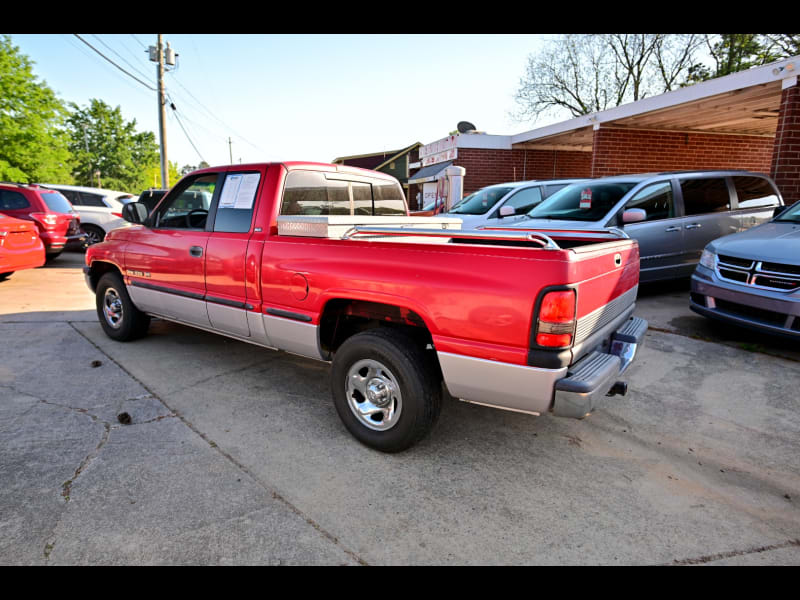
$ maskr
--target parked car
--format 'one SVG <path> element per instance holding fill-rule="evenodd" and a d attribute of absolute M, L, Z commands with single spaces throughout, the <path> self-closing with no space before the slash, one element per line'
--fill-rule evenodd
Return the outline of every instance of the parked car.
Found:
<path fill-rule="evenodd" d="M 707 245 L 691 279 L 690 308 L 695 312 L 715 320 L 785 337 L 800 339 L 800 201 L 783 211 L 768 222 L 739 233 L 716 240 Z"/>
<path fill-rule="evenodd" d="M 81 223 L 81 231 L 85 233 L 87 246 L 103 241 L 107 232 L 115 228 L 129 225 L 121 216 L 122 208 L 126 202 L 136 198 L 130 193 L 98 188 L 57 184 L 39 184 L 47 188 L 56 190 L 65 196 L 71 203 L 80 217 Z"/>
<path fill-rule="evenodd" d="M 32 222 L 0 214 L 0 281 L 4 280 L 15 271 L 42 266 L 45 262 L 45 249 L 36 227 Z"/>
<path fill-rule="evenodd" d="M 564 179 L 560 180 L 536 180 L 506 183 L 487 186 L 465 197 L 442 216 L 462 218 L 462 228 L 469 229 L 481 226 L 503 226 L 527 218 L 526 213 L 556 192 L 573 183 L 584 180 L 576 179 Z"/>
<path fill-rule="evenodd" d="M 577 229 L 603 227 L 622 228 L 625 233 L 639 242 L 641 258 L 640 281 L 645 282 L 691 276 L 705 246 L 712 240 L 753 227 L 770 219 L 777 207 L 784 206 L 781 194 L 770 178 L 762 174 L 744 171 L 692 171 L 607 177 L 569 185 L 531 210 L 524 221 L 513 224 L 515 228 Z"/>
<path fill-rule="evenodd" d="M 400 182 L 384 173 L 343 166 L 298 162 L 211 167 L 187 174 L 150 213 L 140 202 L 126 205 L 122 213 L 136 225 L 111 231 L 106 241 L 87 249 L 85 275 L 95 299 L 99 324 L 110 339 L 125 342 L 145 335 L 153 315 L 265 347 L 274 348 L 331 363 L 331 388 L 334 405 L 346 428 L 364 445 L 395 453 L 413 445 L 431 430 L 441 410 L 443 383 L 455 398 L 519 412 L 583 418 L 609 394 L 625 394 L 625 382 L 618 381 L 643 341 L 648 322 L 633 316 L 639 268 L 637 243 L 605 230 L 584 232 L 583 240 L 559 247 L 560 234 L 461 231 L 459 219 L 408 216 Z M 212 192 L 210 205 L 192 209 L 196 192 Z M 387 209 L 395 214 L 369 214 Z"/>
<path fill-rule="evenodd" d="M 44 246 L 47 258 L 55 258 L 66 248 L 82 248 L 87 236 L 80 231 L 80 217 L 67 199 L 60 192 L 34 184 L 10 183 L 0 183 L 0 213 L 16 218 L 34 222 Z"/>

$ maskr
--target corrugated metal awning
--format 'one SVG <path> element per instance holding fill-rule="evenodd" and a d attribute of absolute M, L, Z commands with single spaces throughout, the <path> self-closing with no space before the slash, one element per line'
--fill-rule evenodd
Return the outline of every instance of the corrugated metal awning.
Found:
<path fill-rule="evenodd" d="M 415 174 L 409 177 L 408 182 L 410 184 L 415 184 L 429 182 L 438 180 L 441 172 L 448 167 L 452 165 L 454 161 L 451 161 L 430 165 L 421 169 Z"/>

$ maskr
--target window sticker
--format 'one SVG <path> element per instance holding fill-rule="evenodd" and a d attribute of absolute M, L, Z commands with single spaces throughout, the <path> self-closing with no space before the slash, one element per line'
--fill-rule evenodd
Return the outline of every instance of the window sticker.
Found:
<path fill-rule="evenodd" d="M 581 192 L 579 208 L 583 209 L 591 209 L 592 199 L 592 191 L 589 187 Z"/>
<path fill-rule="evenodd" d="M 252 209 L 256 192 L 260 178 L 260 173 L 251 173 L 249 174 L 231 174 L 226 176 L 219 202 L 219 208 Z"/>

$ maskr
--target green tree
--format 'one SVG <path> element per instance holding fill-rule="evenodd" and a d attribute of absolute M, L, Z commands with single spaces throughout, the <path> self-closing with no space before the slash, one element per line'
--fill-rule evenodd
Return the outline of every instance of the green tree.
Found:
<path fill-rule="evenodd" d="M 780 43 L 792 44 L 792 34 L 788 34 L 788 41 L 784 38 L 787 34 L 782 34 L 773 43 L 768 36 L 757 34 L 706 34 L 705 43 L 713 64 L 696 63 L 689 68 L 689 75 L 686 83 L 691 84 L 727 75 L 778 60 L 781 56 L 779 48 Z"/>
<path fill-rule="evenodd" d="M 33 72 L 33 62 L 19 51 L 19 47 L 13 45 L 9 36 L 0 34 L 0 179 L 22 182 L 44 182 L 71 183 L 71 157 L 68 148 L 68 137 L 63 128 L 66 111 L 63 103 L 44 82 L 39 82 Z"/>
<path fill-rule="evenodd" d="M 82 185 L 97 185 L 98 175 L 103 187 L 136 193 L 152 185 L 148 182 L 149 169 L 159 164 L 159 153 L 153 132 L 136 132 L 136 120 L 125 122 L 120 107 L 112 108 L 100 99 L 91 99 L 88 107 L 81 108 L 72 102 L 72 112 L 67 121 L 67 125 L 71 138 L 69 147 L 74 157 L 75 166 L 73 172 L 76 182 Z"/>

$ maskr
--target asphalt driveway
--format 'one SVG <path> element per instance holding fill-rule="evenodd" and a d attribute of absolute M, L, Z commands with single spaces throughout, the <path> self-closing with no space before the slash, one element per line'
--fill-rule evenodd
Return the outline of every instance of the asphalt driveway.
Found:
<path fill-rule="evenodd" d="M 115 343 L 103 334 L 81 272 L 82 255 L 65 253 L 47 267 L 16 273 L 0 284 L 0 537 L 1 564 L 322 564 L 326 565 L 477 564 L 800 564 L 800 355 L 790 344 L 713 330 L 685 306 L 681 285 L 642 290 L 636 312 L 651 322 L 645 345 L 628 374 L 629 395 L 607 399 L 605 406 L 583 421 L 528 416 L 447 400 L 433 435 L 407 452 L 388 456 L 361 446 L 343 429 L 330 399 L 328 365 L 162 321 L 154 321 L 147 338 L 128 344 Z"/>

